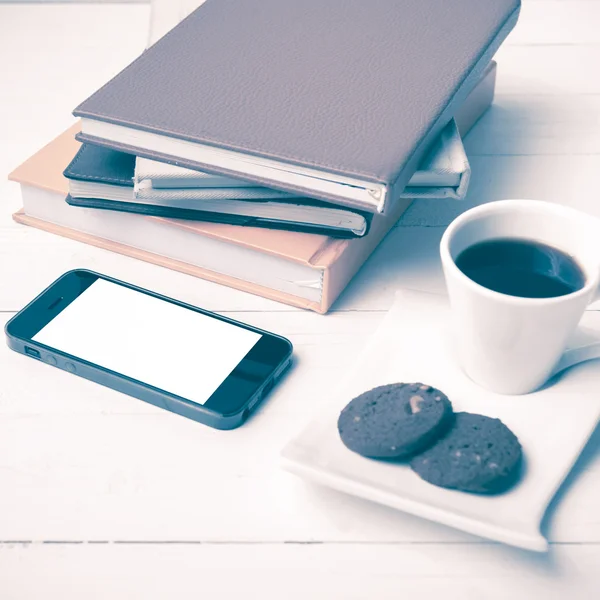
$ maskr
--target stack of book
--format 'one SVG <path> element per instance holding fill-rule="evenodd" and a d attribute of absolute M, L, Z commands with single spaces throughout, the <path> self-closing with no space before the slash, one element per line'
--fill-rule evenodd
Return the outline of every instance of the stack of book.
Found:
<path fill-rule="evenodd" d="M 73 111 L 80 121 L 17 168 L 10 177 L 22 185 L 23 207 L 14 217 L 19 222 L 280 301 L 324 313 L 413 200 L 421 198 L 460 199 L 466 194 L 471 170 L 461 140 L 493 100 L 496 66 L 490 59 L 518 19 L 519 0 L 432 0 L 425 11 L 420 0 L 383 0 L 379 2 L 303 0 L 209 0 Z M 467 21 L 462 35 L 455 29 Z"/>

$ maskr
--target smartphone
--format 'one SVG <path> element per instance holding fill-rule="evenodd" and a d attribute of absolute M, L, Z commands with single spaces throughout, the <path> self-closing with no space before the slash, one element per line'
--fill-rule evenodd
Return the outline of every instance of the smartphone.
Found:
<path fill-rule="evenodd" d="M 242 424 L 256 405 L 266 396 L 291 362 L 292 345 L 287 339 L 95 272 L 81 269 L 70 271 L 61 276 L 6 324 L 5 331 L 9 347 L 22 354 L 218 429 L 232 429 Z"/>

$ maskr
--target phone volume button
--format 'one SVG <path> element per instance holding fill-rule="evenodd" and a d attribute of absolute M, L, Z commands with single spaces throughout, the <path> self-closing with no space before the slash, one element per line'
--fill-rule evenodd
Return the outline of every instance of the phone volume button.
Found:
<path fill-rule="evenodd" d="M 47 355 L 49 356 L 46 356 L 45 361 L 50 365 L 55 366 L 57 365 L 57 361 L 55 357 L 51 355 Z"/>
<path fill-rule="evenodd" d="M 67 371 L 71 373 L 75 373 L 76 372 L 76 368 L 74 364 L 70 362 L 66 362 L 64 366 Z"/>

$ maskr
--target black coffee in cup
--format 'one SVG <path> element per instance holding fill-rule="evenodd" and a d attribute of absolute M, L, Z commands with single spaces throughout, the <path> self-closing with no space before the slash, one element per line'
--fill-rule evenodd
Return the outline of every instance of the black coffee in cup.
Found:
<path fill-rule="evenodd" d="M 494 291 L 508 295 L 529 298 L 548 298 L 566 295 L 581 289 L 585 284 L 585 277 L 583 271 L 574 259 L 562 251 L 548 245 L 530 240 L 514 238 L 500 238 L 482 241 L 467 248 L 455 259 L 456 266 L 468 277 L 480 285 Z"/>

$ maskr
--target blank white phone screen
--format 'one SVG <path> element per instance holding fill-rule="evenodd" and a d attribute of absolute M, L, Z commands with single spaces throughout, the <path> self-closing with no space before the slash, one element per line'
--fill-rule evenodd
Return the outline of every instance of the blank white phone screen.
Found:
<path fill-rule="evenodd" d="M 97 280 L 34 336 L 33 340 L 200 404 L 204 404 L 260 339 L 262 335 L 102 279 Z"/>

